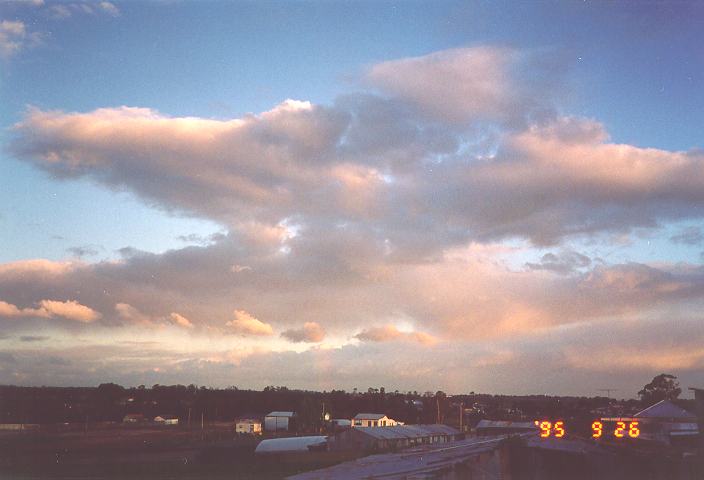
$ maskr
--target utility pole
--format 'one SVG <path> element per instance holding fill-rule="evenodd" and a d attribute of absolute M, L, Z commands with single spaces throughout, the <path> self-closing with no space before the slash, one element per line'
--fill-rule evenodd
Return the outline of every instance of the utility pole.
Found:
<path fill-rule="evenodd" d="M 459 427 L 460 432 L 463 432 L 463 408 L 464 404 L 462 401 L 459 406 Z"/>
<path fill-rule="evenodd" d="M 436 423 L 438 424 L 442 423 L 440 421 L 440 412 L 439 397 L 436 396 L 437 414 L 437 419 Z"/>
<path fill-rule="evenodd" d="M 189 407 L 188 412 L 188 423 L 187 421 L 188 428 L 190 431 L 191 423 L 191 407 Z"/>

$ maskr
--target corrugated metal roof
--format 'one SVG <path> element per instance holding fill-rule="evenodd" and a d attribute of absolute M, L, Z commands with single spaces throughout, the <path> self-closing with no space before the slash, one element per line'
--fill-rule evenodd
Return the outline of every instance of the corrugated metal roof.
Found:
<path fill-rule="evenodd" d="M 310 446 L 315 446 L 324 444 L 328 441 L 326 436 L 309 436 L 305 437 L 290 437 L 264 440 L 259 443 L 255 449 L 255 453 L 275 453 L 298 452 L 308 452 Z"/>
<path fill-rule="evenodd" d="M 413 450 L 401 453 L 373 455 L 364 457 L 353 461 L 346 462 L 324 469 L 299 474 L 288 478 L 288 480 L 360 480 L 376 478 L 393 479 L 426 478 L 439 478 L 449 467 L 481 453 L 490 451 L 496 448 L 506 436 L 497 436 L 488 440 L 477 438 L 444 444 L 434 444 L 417 447 Z M 389 428 L 394 427 L 382 427 L 375 430 Z"/>
<path fill-rule="evenodd" d="M 689 412 L 666 400 L 663 400 L 637 413 L 633 416 L 643 418 L 673 418 L 692 419 L 697 416 Z"/>
<path fill-rule="evenodd" d="M 291 417 L 295 416 L 295 412 L 277 411 L 273 411 L 266 415 L 266 417 Z"/>
<path fill-rule="evenodd" d="M 367 419 L 376 420 L 380 419 L 386 416 L 385 414 L 373 413 L 360 413 L 356 415 L 355 415 L 354 419 L 357 420 Z"/>
<path fill-rule="evenodd" d="M 374 427 L 357 427 L 352 430 L 371 436 L 376 439 L 408 439 L 421 438 L 436 435 L 448 435 L 459 434 L 459 431 L 449 426 L 448 425 L 405 425 Z"/>

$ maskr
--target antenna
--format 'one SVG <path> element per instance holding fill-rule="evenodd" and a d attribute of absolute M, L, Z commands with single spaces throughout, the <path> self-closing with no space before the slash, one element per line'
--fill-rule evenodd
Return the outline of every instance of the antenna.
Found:
<path fill-rule="evenodd" d="M 611 398 L 611 392 L 614 391 L 618 391 L 618 389 L 614 388 L 605 388 L 601 389 L 596 389 L 599 391 L 608 393 L 607 394 L 607 398 Z"/>

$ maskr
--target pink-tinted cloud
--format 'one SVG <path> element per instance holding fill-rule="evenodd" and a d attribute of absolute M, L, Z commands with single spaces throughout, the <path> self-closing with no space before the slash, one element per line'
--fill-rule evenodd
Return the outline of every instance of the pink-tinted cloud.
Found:
<path fill-rule="evenodd" d="M 232 332 L 243 335 L 266 336 L 270 336 L 274 334 L 273 329 L 270 325 L 259 320 L 244 310 L 235 310 L 233 313 L 234 318 L 226 323 L 226 325 Z"/>
<path fill-rule="evenodd" d="M 394 325 L 389 325 L 391 324 L 378 327 L 372 327 L 357 334 L 355 338 L 363 341 L 382 342 L 403 340 L 408 341 L 412 341 L 427 345 L 432 345 L 437 341 L 434 337 L 424 332 L 412 331 L 401 331 Z"/>
<path fill-rule="evenodd" d="M 0 301 L 0 317 L 13 318 L 62 318 L 83 323 L 90 323 L 99 319 L 103 316 L 94 310 L 73 300 L 62 301 L 52 300 L 40 300 L 37 308 L 19 308 L 15 305 L 4 301 Z"/>
<path fill-rule="evenodd" d="M 297 329 L 291 329 L 284 331 L 281 335 L 290 341 L 296 343 L 304 342 L 311 343 L 319 343 L 325 338 L 326 333 L 323 327 L 319 324 L 315 322 L 305 322 L 304 327 Z"/>

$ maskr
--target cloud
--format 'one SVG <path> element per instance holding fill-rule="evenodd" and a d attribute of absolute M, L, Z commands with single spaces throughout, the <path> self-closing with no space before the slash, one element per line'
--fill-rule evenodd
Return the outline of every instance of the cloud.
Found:
<path fill-rule="evenodd" d="M 81 258 L 87 256 L 94 256 L 99 254 L 101 250 L 105 250 L 101 245 L 87 244 L 89 245 L 78 246 L 67 248 L 66 251 L 76 257 Z"/>
<path fill-rule="evenodd" d="M 264 112 L 226 120 L 169 116 L 148 108 L 121 107 L 82 112 L 29 110 L 15 127 L 11 150 L 21 160 L 37 165 L 59 180 L 86 178 L 110 188 L 125 189 L 170 213 L 207 218 L 220 222 L 225 233 L 211 237 L 185 236 L 186 246 L 156 254 L 125 246 L 118 260 L 97 262 L 30 260 L 0 264 L 0 312 L 15 335 L 32 334 L 30 322 L 11 319 L 56 316 L 40 305 L 43 299 L 73 299 L 103 318 L 88 330 L 102 337 L 108 332 L 180 335 L 179 341 L 120 351 L 124 363 L 98 372 L 148 380 L 190 383 L 202 370 L 230 385 L 233 364 L 246 381 L 330 386 L 330 382 L 370 382 L 369 371 L 408 386 L 432 380 L 444 385 L 467 385 L 476 379 L 491 389 L 499 376 L 524 391 L 541 391 L 541 374 L 571 385 L 570 371 L 579 370 L 582 379 L 599 383 L 598 372 L 585 367 L 590 348 L 620 362 L 619 348 L 587 337 L 589 330 L 626 339 L 643 328 L 642 344 L 658 351 L 658 362 L 626 361 L 630 372 L 676 364 L 690 372 L 700 367 L 699 357 L 678 354 L 671 319 L 680 311 L 696 311 L 704 301 L 704 266 L 689 263 L 594 261 L 573 245 L 619 235 L 638 241 L 632 230 L 700 219 L 704 200 L 704 159 L 699 151 L 680 152 L 613 143 L 599 121 L 558 115 L 550 109 L 557 97 L 532 95 L 553 85 L 534 56 L 508 48 L 454 50 L 370 67 L 366 80 L 375 90 L 342 95 L 327 106 L 289 99 Z M 80 378 L 80 360 L 95 364 L 103 352 L 96 349 L 75 354 L 56 352 L 73 360 L 62 378 Z M 192 353 L 194 341 L 223 337 L 231 344 L 218 351 Z M 699 231 L 690 230 L 672 241 L 696 241 Z M 39 366 L 16 371 L 43 379 Z M 143 354 L 160 373 L 143 369 Z M 430 354 L 439 361 L 437 366 L 422 360 Z M 399 328 L 398 319 L 416 329 Z M 435 74 L 438 85 L 426 85 Z M 466 366 L 478 367 L 468 376 Z"/>
<path fill-rule="evenodd" d="M 590 266 L 591 262 L 591 258 L 574 251 L 564 251 L 557 253 L 547 253 L 542 256 L 539 263 L 526 263 L 527 267 L 532 270 L 546 270 L 561 274 L 567 274 L 575 272 L 577 269 Z"/>
<path fill-rule="evenodd" d="M 396 341 L 400 340 L 417 342 L 422 344 L 431 345 L 437 341 L 434 337 L 426 333 L 413 331 L 409 332 L 399 330 L 395 325 L 386 325 L 379 327 L 373 327 L 365 330 L 355 335 L 355 338 L 365 341 L 378 342 Z"/>
<path fill-rule="evenodd" d="M 4 301 L 0 301 L 0 317 L 11 318 L 36 317 L 42 318 L 46 318 L 49 316 L 47 311 L 40 309 L 28 308 L 24 308 L 20 309 L 15 305 Z"/>
<path fill-rule="evenodd" d="M 67 19 L 77 14 L 88 15 L 95 15 L 104 14 L 115 17 L 119 16 L 120 12 L 117 6 L 110 2 L 106 1 L 98 2 L 68 2 L 51 5 L 48 9 L 53 19 L 60 20 Z"/>
<path fill-rule="evenodd" d="M 181 327 L 189 329 L 195 328 L 191 321 L 187 318 L 177 313 L 171 312 L 169 316 L 173 323 Z"/>
<path fill-rule="evenodd" d="M 266 336 L 273 335 L 273 330 L 270 324 L 262 322 L 244 310 L 235 310 L 233 313 L 234 317 L 233 320 L 227 322 L 226 325 L 232 332 L 245 335 Z"/>
<path fill-rule="evenodd" d="M 681 244 L 690 245 L 701 245 L 704 240 L 704 236 L 701 231 L 700 227 L 688 227 L 683 229 L 678 233 L 670 237 L 670 241 Z"/>
<path fill-rule="evenodd" d="M 281 333 L 281 336 L 292 342 L 297 343 L 301 342 L 316 343 L 322 342 L 324 340 L 326 333 L 322 326 L 315 322 L 306 322 L 302 328 L 296 329 L 290 329 Z"/>
<path fill-rule="evenodd" d="M 20 341 L 23 342 L 38 342 L 47 340 L 51 337 L 45 336 L 24 335 L 20 337 Z"/>
<path fill-rule="evenodd" d="M 549 80 L 560 75 L 556 64 L 549 65 L 543 64 L 530 54 L 506 47 L 482 46 L 440 51 L 423 56 L 383 62 L 372 66 L 366 74 L 366 80 L 383 91 L 413 103 L 429 114 L 443 120 L 460 123 L 478 119 L 496 121 L 503 123 L 515 123 L 531 112 L 549 109 L 551 99 L 536 87 L 555 83 Z"/>
<path fill-rule="evenodd" d="M 40 300 L 37 308 L 26 308 L 20 309 L 15 305 L 4 301 L 0 301 L 0 317 L 13 318 L 62 318 L 83 323 L 89 323 L 99 319 L 103 316 L 98 312 L 73 300 L 62 301 L 50 300 Z"/>
<path fill-rule="evenodd" d="M 131 324 L 136 324 L 146 326 L 150 326 L 154 324 L 154 320 L 149 315 L 145 314 L 133 306 L 127 303 L 120 302 L 115 304 L 114 308 L 119 318 Z"/>
<path fill-rule="evenodd" d="M 17 20 L 13 21 L 9 20 L 0 20 L 0 58 L 7 60 L 27 48 L 31 48 L 41 44 L 42 36 L 37 32 L 30 32 L 24 22 Z"/>
<path fill-rule="evenodd" d="M 103 316 L 101 314 L 86 306 L 82 305 L 75 301 L 69 300 L 65 301 L 43 300 L 39 302 L 40 308 L 46 311 L 51 317 L 60 317 L 79 322 L 86 323 L 94 322 Z"/>

